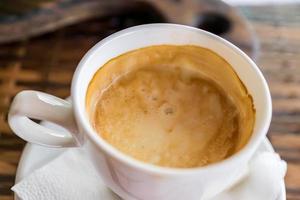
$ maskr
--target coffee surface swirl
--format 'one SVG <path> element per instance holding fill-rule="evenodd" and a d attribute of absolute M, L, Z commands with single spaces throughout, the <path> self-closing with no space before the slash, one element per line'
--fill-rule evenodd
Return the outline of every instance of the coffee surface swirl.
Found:
<path fill-rule="evenodd" d="M 252 132 L 255 114 L 251 97 L 229 64 L 222 58 L 210 50 L 196 46 L 185 46 L 162 45 L 143 48 L 129 52 L 113 59 L 100 68 L 91 81 L 88 90 L 86 102 L 86 108 L 92 124 L 97 133 L 105 140 L 120 151 L 139 160 L 152 164 L 168 167 L 188 168 L 206 165 L 220 161 L 230 156 L 242 148 L 247 142 Z"/>

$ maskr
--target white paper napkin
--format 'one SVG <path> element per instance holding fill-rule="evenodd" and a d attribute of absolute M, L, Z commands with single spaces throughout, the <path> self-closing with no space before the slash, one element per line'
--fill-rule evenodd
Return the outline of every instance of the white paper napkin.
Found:
<path fill-rule="evenodd" d="M 249 164 L 249 172 L 246 177 L 239 182 L 234 186 L 227 191 L 219 195 L 211 200 L 277 200 L 281 190 L 281 183 L 286 173 L 287 165 L 285 161 L 281 160 L 279 155 L 275 153 L 263 152 L 255 157 Z"/>
<path fill-rule="evenodd" d="M 99 200 L 119 200 L 120 198 L 109 190 L 103 183 L 101 179 L 98 175 L 95 169 L 85 154 L 85 151 L 81 148 L 74 148 L 68 150 L 58 157 L 46 165 L 35 171 L 11 188 L 22 200 Z"/>
<path fill-rule="evenodd" d="M 79 148 L 77 148 L 68 150 L 64 153 L 46 165 L 35 171 L 30 175 L 19 182 L 12 189 L 22 200 L 93 200 L 97 199 L 102 200 L 117 200 L 119 197 L 106 188 L 92 165 L 85 154 L 84 150 Z M 214 200 L 274 200 L 279 195 L 281 182 L 286 172 L 286 163 L 280 159 L 278 155 L 274 153 L 269 153 L 265 152 L 255 157 L 251 162 L 249 166 L 249 173 L 243 180 L 228 191 L 224 192 L 213 199 Z"/>

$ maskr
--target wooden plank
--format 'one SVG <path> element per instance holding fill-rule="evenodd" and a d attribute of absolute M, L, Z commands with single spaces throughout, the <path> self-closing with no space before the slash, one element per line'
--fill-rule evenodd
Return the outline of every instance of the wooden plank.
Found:
<path fill-rule="evenodd" d="M 8 163 L 10 162 L 2 161 L 0 159 L 0 175 L 14 175 L 16 172 L 17 166 L 14 164 Z"/>
<path fill-rule="evenodd" d="M 66 84 L 70 84 L 72 79 L 73 73 L 70 73 L 70 71 L 56 70 L 52 70 L 49 74 L 48 79 L 50 82 L 57 83 Z"/>
<path fill-rule="evenodd" d="M 297 150 L 299 154 L 300 152 L 300 136 L 296 134 L 283 133 L 279 134 L 273 133 L 269 135 L 269 137 L 273 145 L 278 148 L 289 149 Z M 299 158 L 300 160 L 300 156 L 298 156 Z"/>
<path fill-rule="evenodd" d="M 5 162 L 14 163 L 12 164 L 17 164 L 21 155 L 21 151 L 20 150 L 18 151 L 0 151 L 0 161 Z"/>
<path fill-rule="evenodd" d="M 299 138 L 299 134 L 296 134 L 300 132 L 300 124 L 298 123 L 289 122 L 281 121 L 277 121 L 274 117 L 271 123 L 270 130 L 270 131 L 272 135 L 275 134 L 280 134 L 291 133 L 297 135 Z"/>
<path fill-rule="evenodd" d="M 290 189 L 297 190 L 295 191 L 300 191 L 300 175 L 299 177 L 300 171 L 300 164 L 289 163 L 286 178 L 285 176 L 286 187 Z"/>
<path fill-rule="evenodd" d="M 287 113 L 300 113 L 300 98 L 298 99 L 273 99 L 273 110 L 276 114 L 276 112 Z"/>
<path fill-rule="evenodd" d="M 13 195 L 1 195 L 0 193 L 0 199 L 3 200 L 14 200 L 14 199 Z"/>
<path fill-rule="evenodd" d="M 0 183 L 1 181 L 0 188 L 0 194 L 3 195 L 12 195 L 12 191 L 10 189 L 12 186 L 14 182 L 15 178 L 15 176 L 13 175 L 6 175 L 0 174 Z"/>
<path fill-rule="evenodd" d="M 300 90 L 299 83 L 293 82 L 289 83 L 275 82 L 270 82 L 269 84 L 272 96 L 276 98 L 299 98 L 300 100 Z M 300 67 L 300 63 L 299 61 L 299 65 Z M 300 71 L 299 69 L 299 73 L 300 75 Z"/>
<path fill-rule="evenodd" d="M 11 130 L 6 121 L 4 119 L 3 121 L 3 116 L 0 116 L 0 134 L 11 134 Z"/>

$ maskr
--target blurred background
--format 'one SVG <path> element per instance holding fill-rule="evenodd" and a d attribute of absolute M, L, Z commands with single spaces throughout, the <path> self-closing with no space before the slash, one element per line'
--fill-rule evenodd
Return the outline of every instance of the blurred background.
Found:
<path fill-rule="evenodd" d="M 13 134 L 7 124 L 7 114 L 11 100 L 20 90 L 32 89 L 46 92 L 64 98 L 69 97 L 71 78 L 76 66 L 86 51 L 103 38 L 121 29 L 140 24 L 162 22 L 185 24 L 204 29 L 220 36 L 230 41 L 239 47 L 254 59 L 263 72 L 269 84 L 273 100 L 273 117 L 268 137 L 275 149 L 288 163 L 288 172 L 285 180 L 288 200 L 300 200 L 300 0 L 148 0 L 22 0 L 0 0 L 0 200 L 13 200 L 13 195 L 10 189 L 14 182 L 17 167 L 25 142 Z"/>

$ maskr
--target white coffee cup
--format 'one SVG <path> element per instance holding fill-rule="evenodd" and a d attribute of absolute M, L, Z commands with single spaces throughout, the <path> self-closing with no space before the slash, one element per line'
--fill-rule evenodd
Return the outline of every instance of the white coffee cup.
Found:
<path fill-rule="evenodd" d="M 108 187 L 124 199 L 133 200 L 141 199 L 146 200 L 177 200 L 187 199 L 191 200 L 208 199 L 232 185 L 241 177 L 248 162 L 260 143 L 265 138 L 271 119 L 272 109 L 270 93 L 266 82 L 261 72 L 252 60 L 244 53 L 231 43 L 217 36 L 202 30 L 182 25 L 170 24 L 150 24 L 129 28 L 113 34 L 96 44 L 93 48 L 89 50 L 80 62 L 73 77 L 71 95 L 72 103 L 45 93 L 34 91 L 21 91 L 14 99 L 10 109 L 8 119 L 10 126 L 17 135 L 29 142 L 52 147 L 66 147 L 79 146 L 86 149 L 95 167 Z M 244 148 L 232 156 L 220 162 L 197 168 L 177 169 L 151 165 L 134 159 L 124 154 L 109 144 L 98 135 L 90 124 L 85 108 L 85 101 L 88 84 L 97 70 L 109 60 L 119 55 L 132 50 L 148 46 L 161 44 L 185 45 L 189 44 L 196 45 L 210 49 L 220 55 L 230 63 L 246 87 L 253 98 L 256 111 L 255 125 L 252 136 Z M 42 126 L 34 122 L 28 118 L 51 121 L 68 129 L 72 134 L 66 135 Z"/>

